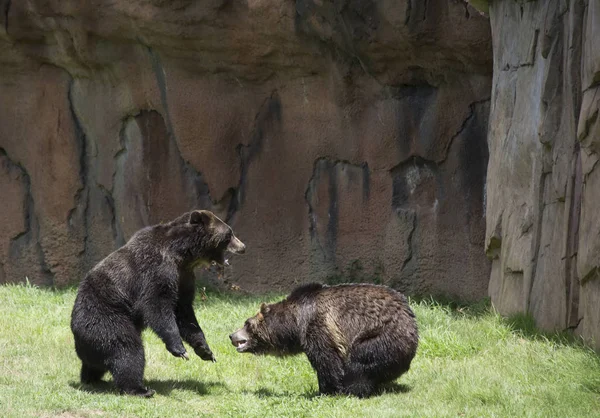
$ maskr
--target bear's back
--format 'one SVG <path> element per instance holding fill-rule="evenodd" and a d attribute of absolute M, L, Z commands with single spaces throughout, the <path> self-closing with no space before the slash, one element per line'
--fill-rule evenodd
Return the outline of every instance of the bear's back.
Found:
<path fill-rule="evenodd" d="M 379 316 L 390 312 L 410 310 L 407 299 L 402 293 L 398 292 L 391 288 L 384 286 L 369 284 L 343 284 L 334 286 L 324 286 L 318 293 L 317 298 L 323 301 L 320 304 L 331 306 L 332 309 L 341 311 L 350 314 L 354 312 L 358 312 L 365 314 L 373 313 Z"/>
<path fill-rule="evenodd" d="M 162 259 L 159 248 L 152 246 L 152 227 L 147 227 L 134 234 L 126 244 L 113 252 L 95 265 L 88 273 L 81 284 L 78 293 L 84 293 L 89 296 L 94 295 L 108 303 L 108 299 L 124 299 L 133 303 L 142 292 L 148 280 L 148 276 L 157 269 Z"/>
<path fill-rule="evenodd" d="M 351 345 L 354 340 L 376 335 L 383 332 L 396 335 L 400 338 L 415 338 L 417 331 L 417 326 L 414 315 L 404 295 L 388 287 L 368 284 L 346 284 L 348 285 L 327 286 L 318 291 L 316 298 L 317 315 L 327 326 L 331 330 L 344 336 L 345 343 Z"/>

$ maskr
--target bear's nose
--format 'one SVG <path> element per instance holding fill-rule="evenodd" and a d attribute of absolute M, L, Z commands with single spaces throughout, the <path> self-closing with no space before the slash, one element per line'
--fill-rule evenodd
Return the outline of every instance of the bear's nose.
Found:
<path fill-rule="evenodd" d="M 246 245 L 240 241 L 239 244 L 240 244 L 237 250 L 238 254 L 244 254 L 246 249 Z"/>
<path fill-rule="evenodd" d="M 243 242 L 236 237 L 234 236 L 230 242 L 228 246 L 228 250 L 233 253 L 238 254 L 242 254 L 245 252 L 246 246 Z"/>

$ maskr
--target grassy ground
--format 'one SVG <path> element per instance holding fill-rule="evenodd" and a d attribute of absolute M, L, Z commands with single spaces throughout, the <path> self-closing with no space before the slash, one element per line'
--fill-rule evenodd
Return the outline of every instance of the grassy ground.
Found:
<path fill-rule="evenodd" d="M 78 381 L 79 362 L 74 351 L 69 318 L 75 294 L 73 290 L 57 292 L 24 286 L 1 286 L 0 291 L 0 416 L 32 416 L 90 417 L 105 416 L 144 416 L 169 417 L 192 416 L 279 417 L 530 417 L 576 417 L 597 416 L 600 409 L 600 361 L 595 353 L 563 338 L 540 336 L 526 317 L 505 322 L 484 305 L 459 308 L 428 302 L 412 303 L 421 329 L 420 347 L 411 369 L 389 392 L 366 400 L 343 397 L 316 397 L 317 379 L 304 356 L 284 359 L 237 354 L 226 336 L 257 310 L 260 299 L 211 294 L 203 301 L 197 298 L 196 311 L 218 362 L 214 364 L 202 361 L 191 352 L 190 362 L 172 357 L 153 333 L 144 334 L 147 358 L 146 383 L 158 392 L 152 400 L 119 396 L 109 383 L 100 391 L 83 390 Z"/>

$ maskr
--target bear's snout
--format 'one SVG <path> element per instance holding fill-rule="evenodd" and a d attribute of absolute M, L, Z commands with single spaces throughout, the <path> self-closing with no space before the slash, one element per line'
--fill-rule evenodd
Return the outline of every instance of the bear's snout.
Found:
<path fill-rule="evenodd" d="M 236 237 L 234 236 L 230 242 L 227 248 L 227 252 L 228 251 L 235 254 L 241 254 L 245 253 L 246 247 L 246 245 L 240 240 Z"/>
<path fill-rule="evenodd" d="M 232 343 L 236 348 L 238 352 L 243 352 L 246 347 L 248 343 L 249 336 L 243 328 L 242 328 L 231 334 L 229 337 Z"/>

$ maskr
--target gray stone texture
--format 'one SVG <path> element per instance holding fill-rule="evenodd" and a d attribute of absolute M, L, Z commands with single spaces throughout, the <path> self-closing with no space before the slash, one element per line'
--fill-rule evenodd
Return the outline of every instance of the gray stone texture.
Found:
<path fill-rule="evenodd" d="M 600 179 L 597 167 L 600 133 L 598 121 L 600 69 L 600 4 L 596 1 L 506 1 L 489 2 L 494 54 L 494 69 L 488 142 L 490 155 L 487 178 L 486 235 L 486 252 L 493 262 L 489 291 L 493 302 L 501 313 L 530 312 L 540 327 L 549 330 L 572 329 L 600 347 L 600 290 L 598 268 L 600 264 L 600 222 L 598 216 L 600 197 Z"/>

